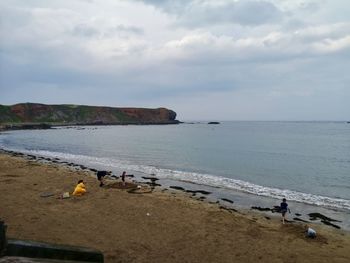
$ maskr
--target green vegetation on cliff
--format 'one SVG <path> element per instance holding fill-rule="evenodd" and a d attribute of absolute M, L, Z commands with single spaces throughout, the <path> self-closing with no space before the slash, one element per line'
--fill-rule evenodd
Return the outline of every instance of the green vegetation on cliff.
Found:
<path fill-rule="evenodd" d="M 175 112 L 165 108 L 150 109 L 144 108 L 119 108 L 94 106 L 76 105 L 50 105 L 31 103 L 24 103 L 8 106 L 0 105 L 0 124 L 22 124 L 29 123 L 33 124 L 38 123 L 43 123 L 55 125 L 80 125 L 103 124 L 173 124 L 178 123 Z"/>

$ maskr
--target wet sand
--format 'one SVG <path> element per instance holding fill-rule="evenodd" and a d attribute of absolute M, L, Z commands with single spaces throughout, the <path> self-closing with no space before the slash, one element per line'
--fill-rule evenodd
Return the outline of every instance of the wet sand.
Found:
<path fill-rule="evenodd" d="M 319 225 L 311 225 L 319 233 L 316 239 L 305 238 L 303 223 L 291 223 L 282 225 L 279 218 L 266 219 L 264 215 L 250 211 L 228 211 L 216 205 L 189 198 L 189 195 L 171 189 L 164 192 L 160 190 L 138 194 L 128 193 L 126 189 L 115 187 L 100 188 L 91 171 L 74 171 L 70 168 L 55 164 L 44 164 L 1 153 L 0 158 L 0 218 L 8 224 L 7 237 L 63 244 L 92 247 L 101 250 L 105 256 L 105 262 L 328 262 L 350 262 L 350 236 L 348 232 Z M 56 199 L 62 192 L 72 192 L 78 179 L 84 179 L 89 193 L 80 197 L 72 197 L 68 199 Z M 53 196 L 41 197 L 42 193 L 53 193 Z"/>

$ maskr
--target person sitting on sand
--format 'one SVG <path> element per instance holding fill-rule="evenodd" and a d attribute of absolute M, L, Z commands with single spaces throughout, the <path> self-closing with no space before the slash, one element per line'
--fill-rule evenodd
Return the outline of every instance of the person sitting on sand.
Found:
<path fill-rule="evenodd" d="M 306 226 L 306 236 L 310 238 L 315 238 L 316 236 L 316 231 L 308 226 L 307 224 Z"/>
<path fill-rule="evenodd" d="M 285 223 L 287 210 L 288 212 L 288 209 L 290 214 L 290 211 L 288 207 L 288 203 L 287 205 L 286 200 L 287 199 L 283 198 L 282 203 L 280 205 L 280 210 L 282 214 L 282 221 L 284 225 Z"/>
<path fill-rule="evenodd" d="M 83 180 L 79 180 L 77 186 L 76 186 L 74 191 L 73 194 L 75 196 L 80 196 L 86 193 L 87 191 L 85 186 Z"/>

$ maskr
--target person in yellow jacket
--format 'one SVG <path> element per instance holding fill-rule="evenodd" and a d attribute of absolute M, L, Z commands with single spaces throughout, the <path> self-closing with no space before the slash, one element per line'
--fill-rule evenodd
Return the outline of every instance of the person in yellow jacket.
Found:
<path fill-rule="evenodd" d="M 83 180 L 79 180 L 77 186 L 76 186 L 74 191 L 73 194 L 75 196 L 80 196 L 86 193 L 87 191 L 85 186 Z"/>

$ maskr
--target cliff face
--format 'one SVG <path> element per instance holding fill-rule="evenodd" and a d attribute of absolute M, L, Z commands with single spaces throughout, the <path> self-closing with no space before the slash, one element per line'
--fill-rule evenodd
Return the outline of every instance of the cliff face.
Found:
<path fill-rule="evenodd" d="M 75 124 L 83 125 L 86 124 L 173 124 L 178 123 L 175 112 L 165 108 L 150 109 L 142 108 L 119 108 L 92 106 L 76 105 L 50 105 L 30 103 L 24 103 L 8 106 L 0 105 L 0 123 L 14 124 L 29 123 L 45 123 L 62 125 Z"/>

